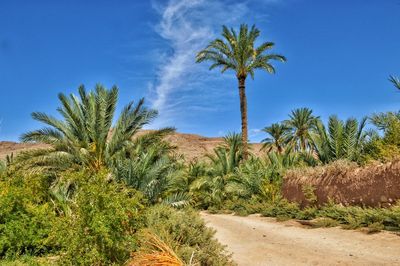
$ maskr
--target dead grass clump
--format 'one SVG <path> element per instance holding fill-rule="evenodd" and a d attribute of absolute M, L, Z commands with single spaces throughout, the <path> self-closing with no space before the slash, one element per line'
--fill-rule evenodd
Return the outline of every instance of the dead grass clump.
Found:
<path fill-rule="evenodd" d="M 290 170 L 286 172 L 285 178 L 292 182 L 307 179 L 313 178 L 332 177 L 336 178 L 337 177 L 345 176 L 346 173 L 356 170 L 359 167 L 356 163 L 345 160 L 338 160 L 329 164 L 321 166 L 311 167 L 303 167 Z"/>
<path fill-rule="evenodd" d="M 154 234 L 148 231 L 144 231 L 142 235 L 141 248 L 136 252 L 132 254 L 132 259 L 126 264 L 129 266 L 183 266 L 184 264 L 171 247 Z"/>

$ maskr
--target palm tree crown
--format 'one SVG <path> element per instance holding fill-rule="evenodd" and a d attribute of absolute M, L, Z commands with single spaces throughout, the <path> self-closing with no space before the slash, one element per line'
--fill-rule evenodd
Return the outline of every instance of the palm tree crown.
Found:
<path fill-rule="evenodd" d="M 39 142 L 49 144 L 51 148 L 28 152 L 22 155 L 20 159 L 27 161 L 26 165 L 49 170 L 54 170 L 62 168 L 66 169 L 74 165 L 85 166 L 96 171 L 110 165 L 113 160 L 127 149 L 133 146 L 132 138 L 142 127 L 156 117 L 158 111 L 146 109 L 142 98 L 136 105 L 132 102 L 125 107 L 113 127 L 113 121 L 118 95 L 118 89 L 114 86 L 109 90 L 98 84 L 93 92 L 86 93 L 84 86 L 79 86 L 79 98 L 72 94 L 68 97 L 63 94 L 58 94 L 61 105 L 57 110 L 64 119 L 60 120 L 40 112 L 31 113 L 33 118 L 48 125 L 48 127 L 26 133 L 20 138 L 24 142 Z"/>
<path fill-rule="evenodd" d="M 262 69 L 270 73 L 275 73 L 275 69 L 270 63 L 271 60 L 286 61 L 284 56 L 276 54 L 266 54 L 267 51 L 274 47 L 274 42 L 265 42 L 255 48 L 255 42 L 261 32 L 253 25 L 249 31 L 247 24 L 242 24 L 238 35 L 233 28 L 229 29 L 224 25 L 222 35 L 224 40 L 218 38 L 213 41 L 203 50 L 198 53 L 196 58 L 197 62 L 210 61 L 214 63 L 210 66 L 210 70 L 221 66 L 221 72 L 225 72 L 227 70 L 233 70 L 238 78 L 246 78 L 248 74 L 254 79 L 254 71 L 257 69 Z"/>
<path fill-rule="evenodd" d="M 286 125 L 279 123 L 274 123 L 270 126 L 266 127 L 265 128 L 261 130 L 269 135 L 270 136 L 262 140 L 263 144 L 264 143 L 263 147 L 265 150 L 266 148 L 268 153 L 272 151 L 277 151 L 275 152 L 282 153 L 284 150 L 284 148 L 288 141 L 289 136 L 288 133 L 288 129 L 289 129 Z"/>
<path fill-rule="evenodd" d="M 339 119 L 335 116 L 331 116 L 330 115 L 327 130 L 321 121 L 318 120 L 316 134 L 314 135 L 313 140 L 314 149 L 320 161 L 326 163 L 340 159 L 357 160 L 361 153 L 363 147 L 370 133 L 364 130 L 367 122 L 367 118 L 364 118 L 359 121 L 357 119 L 351 118 L 345 121 L 345 122 Z"/>
<path fill-rule="evenodd" d="M 314 116 L 311 109 L 307 108 L 300 108 L 292 111 L 292 113 L 288 116 L 291 118 L 283 122 L 289 128 L 290 134 L 290 141 L 293 146 L 295 150 L 305 151 L 311 147 L 311 134 L 316 124 L 319 119 L 319 117 Z"/>

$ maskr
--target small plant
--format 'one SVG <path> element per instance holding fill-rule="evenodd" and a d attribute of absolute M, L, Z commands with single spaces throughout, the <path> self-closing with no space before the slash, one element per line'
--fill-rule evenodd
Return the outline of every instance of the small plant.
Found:
<path fill-rule="evenodd" d="M 365 232 L 369 234 L 377 233 L 383 230 L 384 229 L 384 225 L 383 224 L 379 222 L 374 222 L 376 223 L 369 224 L 366 228 Z"/>
<path fill-rule="evenodd" d="M 315 189 L 316 190 L 314 186 L 310 185 L 307 184 L 302 187 L 302 191 L 305 197 L 305 198 L 310 206 L 315 206 L 315 205 L 317 202 L 317 197 L 315 193 Z"/>
<path fill-rule="evenodd" d="M 313 222 L 313 226 L 318 227 L 335 227 L 339 225 L 339 222 L 331 218 L 330 218 L 320 217 L 322 218 L 318 218 Z"/>

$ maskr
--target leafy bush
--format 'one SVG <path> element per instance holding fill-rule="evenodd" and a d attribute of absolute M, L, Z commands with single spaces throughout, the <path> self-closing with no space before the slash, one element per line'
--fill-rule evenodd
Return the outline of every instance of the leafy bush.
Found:
<path fill-rule="evenodd" d="M 295 203 L 291 203 L 284 199 L 281 200 L 276 202 L 270 205 L 260 213 L 264 216 L 268 216 L 284 218 L 290 219 L 292 218 L 296 218 L 298 214 L 301 211 L 299 205 Z"/>
<path fill-rule="evenodd" d="M 231 262 L 225 251 L 223 246 L 213 239 L 214 231 L 206 227 L 204 222 L 199 216 L 197 212 L 191 209 L 178 210 L 162 205 L 157 205 L 148 209 L 146 216 L 146 227 L 154 234 L 170 246 L 184 263 L 188 263 L 204 265 L 229 265 Z"/>
<path fill-rule="evenodd" d="M 17 176 L 12 178 L 7 178 L 0 182 L 1 191 L 0 192 L 0 258 L 14 258 L 20 255 L 33 255 L 38 256 L 50 252 L 54 247 L 50 237 L 53 222 L 55 218 L 52 206 L 46 200 L 46 191 L 48 186 L 47 179 L 37 176 L 21 177 Z"/>
<path fill-rule="evenodd" d="M 107 265 L 115 263 L 122 264 L 129 258 L 129 254 L 137 248 L 137 239 L 136 232 L 144 225 L 140 215 L 143 208 L 141 201 L 141 197 L 136 191 L 127 188 L 120 184 L 107 180 L 107 175 L 104 173 L 93 175 L 88 175 L 82 172 L 77 174 L 72 174 L 68 177 L 73 179 L 77 186 L 77 190 L 71 206 L 72 214 L 62 217 L 55 227 L 54 236 L 62 246 L 63 254 L 61 260 L 64 264 L 81 265 Z"/>

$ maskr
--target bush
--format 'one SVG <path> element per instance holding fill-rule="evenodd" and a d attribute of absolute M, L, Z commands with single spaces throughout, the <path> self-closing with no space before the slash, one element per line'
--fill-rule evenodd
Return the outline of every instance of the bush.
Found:
<path fill-rule="evenodd" d="M 284 199 L 281 200 L 274 203 L 273 203 L 266 208 L 260 213 L 264 216 L 268 216 L 277 217 L 282 219 L 283 218 L 289 219 L 296 218 L 297 216 L 300 212 L 300 208 L 298 204 L 296 203 L 291 203 Z"/>
<path fill-rule="evenodd" d="M 225 251 L 223 246 L 213 239 L 214 231 L 206 227 L 204 222 L 199 216 L 197 212 L 191 209 L 176 210 L 172 208 L 162 205 L 158 205 L 148 209 L 146 216 L 146 226 L 153 234 L 157 235 L 160 239 L 171 247 L 183 262 L 189 264 L 190 261 L 194 265 L 198 264 L 203 265 L 229 265 L 231 262 Z"/>
<path fill-rule="evenodd" d="M 50 236 L 53 222 L 55 218 L 52 206 L 47 201 L 45 190 L 46 192 L 48 185 L 46 178 L 36 176 L 18 177 L 8 178 L 0 182 L 1 189 L 0 194 L 0 258 L 15 258 L 21 255 L 28 255 L 37 256 L 45 254 L 54 249 Z"/>
<path fill-rule="evenodd" d="M 61 260 L 62 264 L 83 265 L 99 265 L 122 264 L 129 258 L 130 252 L 134 251 L 137 247 L 137 239 L 136 232 L 144 225 L 140 215 L 143 208 L 141 201 L 141 197 L 136 191 L 127 188 L 120 184 L 105 179 L 107 175 L 103 173 L 95 175 L 88 175 L 84 173 L 79 173 L 67 176 L 75 182 L 77 189 L 71 208 L 72 210 L 72 215 L 67 215 L 60 220 L 54 231 L 54 236 L 62 246 L 63 254 Z"/>

